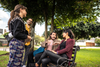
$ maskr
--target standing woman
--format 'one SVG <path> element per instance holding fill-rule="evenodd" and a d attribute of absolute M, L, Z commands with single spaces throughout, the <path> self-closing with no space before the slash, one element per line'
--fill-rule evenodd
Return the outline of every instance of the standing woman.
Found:
<path fill-rule="evenodd" d="M 22 18 L 25 17 L 26 17 L 27 12 L 26 11 L 27 8 L 24 6 L 19 4 L 15 6 L 14 10 L 11 11 L 10 16 L 11 16 L 8 22 L 8 25 L 10 33 L 12 33 L 13 37 L 11 41 L 9 42 L 9 46 L 10 52 L 9 61 L 7 67 L 22 67 L 23 63 L 22 64 L 22 60 L 24 49 L 24 45 L 25 39 L 27 39 L 31 41 L 31 37 L 27 35 L 28 33 L 25 28 L 24 22 Z"/>

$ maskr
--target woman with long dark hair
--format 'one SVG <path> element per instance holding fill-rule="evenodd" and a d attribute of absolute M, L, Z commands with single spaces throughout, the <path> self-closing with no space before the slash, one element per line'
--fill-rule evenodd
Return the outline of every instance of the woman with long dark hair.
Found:
<path fill-rule="evenodd" d="M 39 60 L 40 61 L 36 61 L 38 62 L 34 65 L 37 67 L 41 64 L 43 59 L 44 59 L 49 56 L 50 59 L 52 63 L 53 63 L 57 64 L 57 60 L 62 57 L 67 57 L 65 58 L 71 59 L 73 48 L 73 47 L 75 43 L 74 36 L 73 32 L 69 29 L 66 29 L 63 33 L 63 37 L 66 39 L 62 40 L 62 42 L 61 43 L 55 51 L 51 50 L 52 51 L 47 50 L 43 53 Z M 43 66 L 44 67 L 48 67 L 46 66 L 48 65 L 43 63 L 42 67 Z M 60 64 L 65 60 L 60 60 L 59 64 Z"/>
<path fill-rule="evenodd" d="M 23 63 L 22 64 L 22 60 L 24 49 L 24 45 L 25 39 L 29 39 L 29 41 L 31 41 L 31 37 L 27 35 L 29 34 L 28 33 L 25 28 L 24 22 L 22 18 L 25 17 L 26 17 L 27 12 L 26 11 L 27 8 L 24 6 L 19 4 L 15 6 L 14 10 L 11 11 L 10 16 L 11 16 L 8 22 L 9 32 L 10 30 L 10 32 L 13 36 L 12 40 L 9 42 L 9 46 L 10 52 L 9 61 L 7 67 L 22 67 Z"/>

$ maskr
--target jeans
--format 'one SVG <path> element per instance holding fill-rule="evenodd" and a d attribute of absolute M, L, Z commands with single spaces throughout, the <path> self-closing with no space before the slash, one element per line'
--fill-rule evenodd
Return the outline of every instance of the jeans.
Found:
<path fill-rule="evenodd" d="M 25 65 L 28 58 L 28 55 L 30 51 L 29 51 L 31 47 L 31 45 L 27 45 L 29 46 L 25 46 L 25 53 L 24 58 L 23 65 Z"/>

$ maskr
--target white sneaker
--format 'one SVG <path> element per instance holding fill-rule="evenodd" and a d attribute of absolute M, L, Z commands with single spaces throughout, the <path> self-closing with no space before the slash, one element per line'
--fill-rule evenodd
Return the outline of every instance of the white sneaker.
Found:
<path fill-rule="evenodd" d="M 24 67 L 26 67 L 26 65 L 21 66 Z"/>

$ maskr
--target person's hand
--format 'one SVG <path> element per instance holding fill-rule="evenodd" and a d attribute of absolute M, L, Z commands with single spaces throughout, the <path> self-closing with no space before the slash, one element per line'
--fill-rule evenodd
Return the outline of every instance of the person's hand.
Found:
<path fill-rule="evenodd" d="M 53 46 L 54 45 L 57 45 L 61 43 L 57 42 L 54 42 Z"/>
<path fill-rule="evenodd" d="M 30 42 L 32 40 L 31 36 L 27 36 L 27 39 L 25 39 L 25 42 Z"/>
<path fill-rule="evenodd" d="M 30 37 L 28 34 L 27 39 L 31 40 L 32 39 L 31 36 Z"/>
<path fill-rule="evenodd" d="M 51 51 L 56 54 L 58 53 L 52 50 Z"/>

